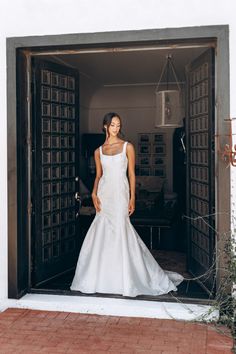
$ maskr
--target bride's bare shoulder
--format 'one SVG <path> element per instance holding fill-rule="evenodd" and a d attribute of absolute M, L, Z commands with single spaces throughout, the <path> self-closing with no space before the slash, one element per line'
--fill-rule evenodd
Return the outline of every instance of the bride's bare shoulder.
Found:
<path fill-rule="evenodd" d="M 127 150 L 130 151 L 134 151 L 135 150 L 134 146 L 131 142 L 127 142 Z"/>
<path fill-rule="evenodd" d="M 96 148 L 94 151 L 94 155 L 95 157 L 99 157 L 100 153 L 100 147 Z"/>

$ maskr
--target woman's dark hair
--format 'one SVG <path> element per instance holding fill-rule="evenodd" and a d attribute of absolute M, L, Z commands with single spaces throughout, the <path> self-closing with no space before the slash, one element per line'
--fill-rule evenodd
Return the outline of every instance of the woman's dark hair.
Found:
<path fill-rule="evenodd" d="M 106 131 L 104 127 L 104 125 L 107 125 L 107 130 L 109 136 L 109 128 L 111 124 L 112 120 L 112 118 L 117 117 L 120 121 L 120 129 L 119 134 L 123 136 L 123 133 L 121 132 L 122 124 L 121 118 L 117 113 L 113 112 L 110 112 L 106 114 L 105 115 L 103 119 L 103 127 L 102 129 L 105 134 L 106 132 Z"/>

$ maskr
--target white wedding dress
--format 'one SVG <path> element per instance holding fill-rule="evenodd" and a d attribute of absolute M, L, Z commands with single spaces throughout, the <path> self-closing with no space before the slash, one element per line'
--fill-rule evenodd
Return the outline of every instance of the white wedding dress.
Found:
<path fill-rule="evenodd" d="M 123 151 L 114 155 L 104 155 L 100 145 L 100 156 L 103 172 L 103 174 L 99 181 L 97 194 L 101 202 L 101 211 L 96 213 L 96 215 L 88 230 L 81 249 L 73 281 L 70 289 L 80 291 L 84 293 L 105 293 L 120 294 L 124 296 L 134 297 L 138 295 L 159 295 L 178 290 L 176 286 L 182 282 L 183 278 L 180 274 L 173 272 L 163 270 L 155 260 L 131 223 L 128 213 L 129 195 L 129 186 L 128 179 L 126 174 L 128 162 L 126 151 L 127 141 L 123 145 Z"/>

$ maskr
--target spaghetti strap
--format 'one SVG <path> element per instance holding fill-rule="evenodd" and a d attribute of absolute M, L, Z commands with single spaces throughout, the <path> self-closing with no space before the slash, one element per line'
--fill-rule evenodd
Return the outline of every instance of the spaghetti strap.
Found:
<path fill-rule="evenodd" d="M 126 147 L 128 142 L 126 140 L 123 145 L 125 145 L 123 147 L 123 151 L 122 151 L 125 155 L 126 151 Z"/>
<path fill-rule="evenodd" d="M 100 147 L 100 155 L 103 155 L 102 148 L 102 144 Z"/>

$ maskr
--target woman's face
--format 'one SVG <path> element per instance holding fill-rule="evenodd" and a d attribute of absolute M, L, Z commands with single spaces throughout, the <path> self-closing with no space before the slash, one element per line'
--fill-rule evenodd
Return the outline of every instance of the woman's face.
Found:
<path fill-rule="evenodd" d="M 115 136 L 119 133 L 120 129 L 120 119 L 117 117 L 113 117 L 110 125 L 108 130 L 110 135 L 111 136 Z"/>

